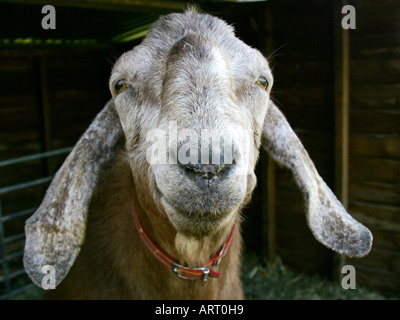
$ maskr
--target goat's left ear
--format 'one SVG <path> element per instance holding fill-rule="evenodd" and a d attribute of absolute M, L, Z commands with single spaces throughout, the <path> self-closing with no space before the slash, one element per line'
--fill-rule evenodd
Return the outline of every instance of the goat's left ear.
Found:
<path fill-rule="evenodd" d="M 349 215 L 333 193 L 320 176 L 317 171 L 307 152 L 282 113 L 272 102 L 270 102 L 264 123 L 263 134 L 263 146 L 276 161 L 291 170 L 299 186 L 303 193 L 306 203 L 307 211 L 306 215 L 308 224 L 317 240 L 331 249 L 339 253 L 352 257 L 361 257 L 367 255 L 371 248 L 373 238 L 371 232 L 364 226 L 358 222 Z"/>
<path fill-rule="evenodd" d="M 78 142 L 56 174 L 40 206 L 32 217 L 28 219 L 25 226 L 26 239 L 24 257 L 24 266 L 27 273 L 35 284 L 42 288 L 41 282 L 46 273 L 42 273 L 42 268 L 47 265 L 53 266 L 55 271 L 55 284 L 58 285 L 65 277 L 75 260 L 84 241 L 85 236 L 87 216 L 91 199 L 97 184 L 98 176 L 103 164 L 113 157 L 123 140 L 123 133 L 118 116 L 111 101 L 98 115 Z"/>

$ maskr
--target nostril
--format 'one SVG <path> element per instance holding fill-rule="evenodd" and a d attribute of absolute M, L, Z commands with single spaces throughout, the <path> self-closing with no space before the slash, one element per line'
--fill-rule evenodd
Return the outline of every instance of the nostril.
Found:
<path fill-rule="evenodd" d="M 201 178 L 205 180 L 210 180 L 216 176 L 216 174 L 212 172 L 207 172 L 205 173 L 200 175 L 200 179 Z"/>
<path fill-rule="evenodd" d="M 210 180 L 217 176 L 223 176 L 228 170 L 232 165 L 233 164 L 223 164 L 219 165 L 211 164 L 194 164 L 188 163 L 190 164 L 180 164 L 184 169 L 186 173 L 187 174 L 192 177 L 198 178 L 202 178 L 204 180 Z"/>

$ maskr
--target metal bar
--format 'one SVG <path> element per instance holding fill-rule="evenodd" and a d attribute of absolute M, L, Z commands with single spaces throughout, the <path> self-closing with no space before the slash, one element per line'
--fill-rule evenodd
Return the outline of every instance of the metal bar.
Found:
<path fill-rule="evenodd" d="M 32 213 L 36 211 L 36 208 L 32 208 L 28 209 L 4 216 L 2 216 L 0 217 L 0 221 L 6 222 L 7 221 L 21 217 Z"/>
<path fill-rule="evenodd" d="M 51 151 L 20 157 L 6 160 L 0 161 L 0 167 L 26 162 L 44 158 L 59 155 L 64 153 L 68 153 L 74 148 L 72 147 L 68 147 L 64 148 Z"/>
<path fill-rule="evenodd" d="M 23 256 L 24 252 L 23 251 L 19 251 L 9 255 L 5 255 L 5 260 L 7 261 L 20 257 L 18 256 Z M 3 263 L 3 258 L 1 258 L 0 261 L 0 263 Z M 1 282 L 1 278 L 0 280 Z"/>
<path fill-rule="evenodd" d="M 44 177 L 46 178 L 42 178 L 35 180 L 31 181 L 15 185 L 6 187 L 0 189 L 0 196 L 10 192 L 15 191 L 22 189 L 31 187 L 46 183 L 51 181 L 53 177 Z"/>
<path fill-rule="evenodd" d="M 16 271 L 9 274 L 9 277 L 10 279 L 15 278 L 19 276 L 25 274 L 26 276 L 26 273 L 24 269 L 20 269 Z"/>
<path fill-rule="evenodd" d="M 25 270 L 24 269 L 20 269 L 11 273 L 9 273 L 8 278 L 8 280 L 10 280 L 24 274 L 26 274 Z M 0 279 L 0 282 L 4 281 L 2 280 L 4 279 Z"/>
<path fill-rule="evenodd" d="M 25 237 L 25 233 L 21 233 L 19 234 L 14 235 L 7 237 L 3 237 L 3 241 L 4 243 L 8 243 L 19 240 L 23 239 Z"/>
<path fill-rule="evenodd" d="M 13 291 L 0 296 L 0 300 L 5 300 L 10 298 L 27 290 L 31 288 L 35 287 L 34 283 L 30 283 L 24 286 L 13 290 Z"/>

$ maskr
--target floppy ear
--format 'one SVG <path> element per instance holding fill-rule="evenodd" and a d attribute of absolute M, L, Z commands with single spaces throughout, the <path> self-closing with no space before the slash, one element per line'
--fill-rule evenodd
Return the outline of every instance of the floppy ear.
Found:
<path fill-rule="evenodd" d="M 91 198 L 97 183 L 97 176 L 103 164 L 112 158 L 121 144 L 123 134 L 119 119 L 111 100 L 98 115 L 78 142 L 54 177 L 40 206 L 34 214 L 26 222 L 25 228 L 26 238 L 24 257 L 24 266 L 27 273 L 35 284 L 41 287 L 42 280 L 45 275 L 42 271 L 43 266 L 50 265 L 54 267 L 56 272 L 56 286 L 64 279 L 78 254 L 84 241 L 88 210 Z"/>
<path fill-rule="evenodd" d="M 304 195 L 307 209 L 307 222 L 316 239 L 331 249 L 339 253 L 352 257 L 361 257 L 367 255 L 371 248 L 372 244 L 372 234 L 367 228 L 358 222 L 349 215 L 333 193 L 320 176 L 317 171 L 307 152 L 282 113 L 272 102 L 270 102 L 264 123 L 263 134 L 263 146 L 276 161 L 281 164 L 290 169 L 294 175 L 297 182 Z"/>

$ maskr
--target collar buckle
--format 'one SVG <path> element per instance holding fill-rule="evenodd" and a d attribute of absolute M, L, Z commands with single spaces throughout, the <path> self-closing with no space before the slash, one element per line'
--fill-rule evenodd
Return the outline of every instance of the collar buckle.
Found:
<path fill-rule="evenodd" d="M 182 266 L 175 262 L 175 263 L 172 264 L 172 271 L 179 277 L 183 279 L 185 279 L 194 280 L 198 278 L 189 277 L 189 275 L 195 273 L 200 273 L 197 271 L 201 271 L 201 279 L 203 282 L 207 282 L 210 273 L 210 269 L 206 267 L 191 268 Z M 187 272 L 187 275 L 185 275 L 185 272 Z"/>

